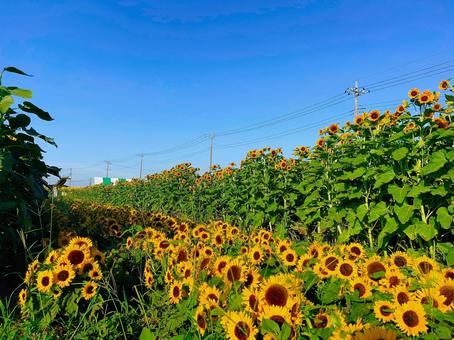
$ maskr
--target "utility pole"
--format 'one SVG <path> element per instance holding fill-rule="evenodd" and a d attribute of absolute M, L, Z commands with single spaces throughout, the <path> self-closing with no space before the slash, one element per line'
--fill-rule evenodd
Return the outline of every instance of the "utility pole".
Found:
<path fill-rule="evenodd" d="M 140 166 L 140 178 L 142 178 L 143 174 L 143 162 L 144 154 L 142 153 L 140 154 L 139 155 L 140 159 L 141 157 Z"/>
<path fill-rule="evenodd" d="M 69 171 L 69 187 L 73 186 L 72 185 L 72 176 L 73 178 L 72 173 L 72 168 L 70 168 Z"/>
<path fill-rule="evenodd" d="M 358 82 L 356 80 L 355 83 L 354 87 L 348 88 L 344 91 L 349 95 L 352 95 L 353 93 L 355 100 L 355 116 L 359 114 L 359 96 L 370 92 L 370 91 L 363 87 L 359 88 L 358 86 Z"/>
<path fill-rule="evenodd" d="M 210 136 L 210 157 L 209 168 L 211 172 L 212 166 L 213 150 L 213 144 L 215 136 L 215 135 L 213 132 Z"/>
<path fill-rule="evenodd" d="M 106 176 L 108 179 L 109 175 L 109 170 L 111 162 L 109 161 L 105 161 L 106 165 Z"/>

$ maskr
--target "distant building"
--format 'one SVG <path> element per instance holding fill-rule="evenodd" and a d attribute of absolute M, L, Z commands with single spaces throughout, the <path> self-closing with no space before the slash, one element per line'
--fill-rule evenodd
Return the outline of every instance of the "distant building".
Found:
<path fill-rule="evenodd" d="M 107 185 L 131 181 L 131 179 L 119 178 L 100 177 L 94 177 L 93 180 L 92 184 L 94 185 L 99 184 Z"/>

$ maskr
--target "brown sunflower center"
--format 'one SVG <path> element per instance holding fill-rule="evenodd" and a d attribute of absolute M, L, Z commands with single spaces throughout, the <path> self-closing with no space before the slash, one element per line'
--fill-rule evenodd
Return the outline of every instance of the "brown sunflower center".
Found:
<path fill-rule="evenodd" d="M 427 274 L 431 271 L 433 270 L 433 265 L 428 262 L 420 262 L 418 266 L 420 270 L 423 274 Z"/>
<path fill-rule="evenodd" d="M 344 264 L 341 264 L 339 269 L 340 273 L 344 276 L 350 276 L 353 272 L 353 268 L 350 264 L 346 263 L 342 263 Z"/>
<path fill-rule="evenodd" d="M 204 258 L 201 263 L 200 267 L 202 270 L 206 268 L 208 265 L 210 261 L 210 258 Z"/>
<path fill-rule="evenodd" d="M 405 324 L 409 327 L 416 327 L 419 323 L 419 319 L 417 313 L 411 310 L 409 311 L 405 311 L 402 316 L 402 318 Z"/>
<path fill-rule="evenodd" d="M 227 263 L 224 261 L 223 261 L 219 263 L 218 266 L 218 272 L 222 272 L 222 270 L 226 267 Z"/>
<path fill-rule="evenodd" d="M 399 267 L 402 267 L 407 265 L 407 263 L 406 259 L 402 256 L 396 256 L 394 260 L 394 264 Z"/>
<path fill-rule="evenodd" d="M 219 234 L 217 237 L 216 235 L 216 240 L 217 244 L 222 244 L 222 238 Z"/>
<path fill-rule="evenodd" d="M 187 261 L 187 254 L 185 250 L 180 250 L 178 254 L 177 261 L 180 262 Z"/>
<path fill-rule="evenodd" d="M 336 268 L 339 262 L 339 260 L 335 257 L 329 257 L 325 260 L 325 264 L 326 268 L 330 270 L 330 271 L 334 271 Z"/>
<path fill-rule="evenodd" d="M 197 325 L 198 325 L 200 329 L 205 329 L 206 327 L 206 321 L 202 314 L 197 314 Z"/>
<path fill-rule="evenodd" d="M 191 276 L 191 270 L 190 269 L 186 269 L 184 275 L 185 278 L 187 278 Z"/>
<path fill-rule="evenodd" d="M 41 283 L 43 286 L 48 286 L 50 282 L 50 280 L 48 276 L 46 276 L 42 278 Z"/>
<path fill-rule="evenodd" d="M 398 303 L 402 305 L 402 304 L 406 303 L 410 300 L 408 294 L 404 292 L 400 292 L 399 294 L 398 292 L 397 299 Z"/>
<path fill-rule="evenodd" d="M 354 288 L 354 290 L 359 292 L 359 297 L 361 297 L 365 294 L 366 290 L 365 286 L 364 285 L 360 283 L 356 283 L 353 288 Z"/>
<path fill-rule="evenodd" d="M 247 340 L 250 334 L 250 328 L 248 324 L 242 321 L 239 321 L 235 326 L 234 333 L 237 339 L 242 340 Z"/>
<path fill-rule="evenodd" d="M 400 279 L 396 276 L 391 276 L 389 279 L 389 286 L 391 287 L 395 287 L 400 283 Z"/>
<path fill-rule="evenodd" d="M 328 323 L 328 319 L 327 316 L 323 315 L 317 315 L 314 323 L 316 328 L 324 328 L 326 327 Z"/>
<path fill-rule="evenodd" d="M 350 250 L 352 253 L 358 256 L 361 255 L 361 249 L 359 247 L 355 246 L 353 246 Z"/>
<path fill-rule="evenodd" d="M 89 294 L 92 294 L 94 289 L 93 286 L 89 286 L 86 288 L 86 292 Z"/>
<path fill-rule="evenodd" d="M 256 252 L 254 252 L 253 256 L 254 260 L 258 261 L 260 258 L 260 254 L 257 250 Z"/>
<path fill-rule="evenodd" d="M 384 305 L 380 307 L 380 312 L 383 316 L 387 316 L 391 315 L 390 306 L 386 305 Z"/>
<path fill-rule="evenodd" d="M 81 263 L 82 263 L 85 258 L 85 255 L 83 251 L 79 250 L 72 250 L 68 255 L 68 259 L 73 265 L 77 265 Z"/>
<path fill-rule="evenodd" d="M 265 299 L 266 301 L 269 305 L 284 306 L 287 304 L 288 297 L 288 293 L 287 289 L 283 286 L 278 284 L 274 284 L 269 287 L 268 288 L 265 293 Z"/>
<path fill-rule="evenodd" d="M 92 263 L 86 263 L 83 267 L 82 271 L 85 273 L 86 273 L 93 269 L 93 267 Z"/>
<path fill-rule="evenodd" d="M 66 281 L 69 277 L 69 272 L 66 270 L 62 270 L 58 273 L 57 277 L 59 281 Z"/>
<path fill-rule="evenodd" d="M 285 321 L 284 317 L 283 317 L 279 315 L 274 315 L 269 318 L 274 321 L 280 325 L 282 325 Z"/>
<path fill-rule="evenodd" d="M 241 276 L 241 269 L 240 267 L 236 265 L 232 265 L 229 269 L 227 275 L 228 280 L 231 282 L 237 281 L 240 280 Z"/>
<path fill-rule="evenodd" d="M 256 312 L 258 311 L 258 302 L 257 297 L 253 294 L 252 293 L 249 297 L 248 302 L 249 300 L 249 305 L 252 310 Z"/>
<path fill-rule="evenodd" d="M 381 279 L 379 278 L 374 278 L 374 274 L 381 272 L 386 272 L 384 265 L 379 262 L 376 261 L 371 263 L 367 266 L 367 271 L 369 278 L 375 281 L 377 281 Z"/>
<path fill-rule="evenodd" d="M 286 255 L 286 260 L 289 262 L 293 262 L 295 257 L 294 256 L 294 255 L 290 253 Z"/>
<path fill-rule="evenodd" d="M 177 286 L 176 286 L 173 288 L 173 292 L 172 293 L 175 298 L 179 297 L 180 293 L 180 288 Z"/>
<path fill-rule="evenodd" d="M 446 285 L 447 286 L 442 286 L 439 290 L 440 294 L 446 297 L 444 304 L 448 306 L 454 301 L 454 286 L 450 286 Z"/>

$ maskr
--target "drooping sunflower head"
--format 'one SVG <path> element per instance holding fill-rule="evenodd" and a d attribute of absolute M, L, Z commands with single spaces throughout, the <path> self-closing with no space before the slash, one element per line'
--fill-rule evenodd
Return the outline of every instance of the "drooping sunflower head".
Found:
<path fill-rule="evenodd" d="M 244 285 L 247 287 L 256 287 L 260 284 L 262 280 L 262 276 L 256 268 L 252 267 L 251 268 L 247 268 L 245 276 L 245 280 Z"/>
<path fill-rule="evenodd" d="M 320 311 L 317 315 L 315 315 L 313 320 L 313 324 L 315 328 L 327 328 L 331 327 L 332 321 L 329 314 L 325 312 Z"/>
<path fill-rule="evenodd" d="M 57 250 L 53 250 L 51 251 L 50 251 L 46 258 L 45 262 L 43 263 L 48 264 L 52 264 L 56 263 L 60 255 L 60 252 Z"/>
<path fill-rule="evenodd" d="M 409 336 L 416 336 L 423 333 L 427 332 L 427 322 L 424 310 L 421 304 L 414 302 L 409 302 L 402 305 L 398 305 L 396 309 L 395 316 L 395 322 L 402 332 Z"/>
<path fill-rule="evenodd" d="M 40 272 L 39 272 L 37 276 L 37 288 L 39 292 L 45 293 L 49 292 L 52 286 L 53 282 L 53 274 L 51 270 L 45 270 Z"/>
<path fill-rule="evenodd" d="M 252 313 L 257 313 L 259 312 L 260 304 L 260 299 L 259 295 L 255 289 L 251 289 L 246 287 L 247 288 L 243 288 L 242 293 L 242 303 L 245 307 L 246 310 Z"/>
<path fill-rule="evenodd" d="M 207 328 L 207 320 L 205 311 L 203 307 L 201 306 L 199 306 L 196 310 L 195 315 L 195 319 L 197 327 L 198 330 L 201 336 L 203 336 Z"/>
<path fill-rule="evenodd" d="M 85 300 L 89 300 L 94 297 L 97 291 L 98 286 L 96 282 L 90 281 L 88 281 L 84 286 L 82 290 L 82 296 Z"/>
<path fill-rule="evenodd" d="M 88 249 L 90 249 L 93 245 L 92 241 L 88 238 L 86 237 L 82 237 L 76 236 L 70 240 L 69 247 L 74 246 L 80 247 L 84 247 Z"/>
<path fill-rule="evenodd" d="M 150 272 L 148 275 L 147 273 L 144 277 L 145 282 L 145 286 L 150 289 L 151 289 L 154 282 L 154 278 L 152 274 Z"/>
<path fill-rule="evenodd" d="M 27 290 L 23 288 L 19 293 L 18 298 L 18 303 L 21 308 L 23 308 L 24 307 L 28 296 L 28 292 Z"/>
<path fill-rule="evenodd" d="M 396 340 L 397 336 L 396 335 L 393 331 L 388 329 L 375 326 L 373 326 L 363 330 L 362 332 L 355 333 L 353 337 L 352 336 L 352 340 Z"/>

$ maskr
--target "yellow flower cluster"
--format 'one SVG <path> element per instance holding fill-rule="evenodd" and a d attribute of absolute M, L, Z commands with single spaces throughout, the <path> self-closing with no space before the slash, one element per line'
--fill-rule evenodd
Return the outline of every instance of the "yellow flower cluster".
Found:
<path fill-rule="evenodd" d="M 397 334 L 386 326 L 392 322 L 405 334 L 411 336 L 422 334 L 428 330 L 427 316 L 423 306 L 430 305 L 443 313 L 454 311 L 454 268 L 442 268 L 437 262 L 425 256 L 412 257 L 401 251 L 385 257 L 376 255 L 368 256 L 362 245 L 355 243 L 344 245 L 332 245 L 315 243 L 305 246 L 295 244 L 288 239 L 281 239 L 264 229 L 247 235 L 238 228 L 222 221 L 196 225 L 191 222 L 178 222 L 175 218 L 156 213 L 153 218 L 173 232 L 170 238 L 166 233 L 150 226 L 127 240 L 126 247 L 131 251 L 139 249 L 149 255 L 153 260 L 162 262 L 170 303 L 177 304 L 192 294 L 197 294 L 198 304 L 194 317 L 195 326 L 203 336 L 212 322 L 220 322 L 228 339 L 255 339 L 264 320 L 272 320 L 281 327 L 285 324 L 290 326 L 293 339 L 306 327 L 332 329 L 331 339 L 363 339 L 372 334 L 387 335 L 395 339 Z M 359 319 L 354 323 L 347 323 L 348 315 L 334 304 L 321 304 L 307 279 L 309 271 L 316 280 L 315 288 L 322 289 L 329 282 L 339 282 L 338 298 L 342 299 L 349 295 L 363 302 L 382 328 L 373 327 Z M 144 270 L 145 284 L 150 289 L 154 283 L 152 261 L 148 259 Z M 273 338 L 273 334 L 266 334 L 265 338 Z"/>

